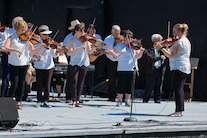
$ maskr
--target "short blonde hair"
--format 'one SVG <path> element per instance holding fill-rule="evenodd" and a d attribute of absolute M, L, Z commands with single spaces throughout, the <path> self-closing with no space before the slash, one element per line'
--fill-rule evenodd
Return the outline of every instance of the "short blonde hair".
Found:
<path fill-rule="evenodd" d="M 20 26 L 24 26 L 26 29 L 26 31 L 28 27 L 26 22 L 23 20 L 19 20 L 14 23 L 14 28 L 17 32 Z"/>
<path fill-rule="evenodd" d="M 182 24 L 178 23 L 173 26 L 184 35 L 186 36 L 188 32 L 189 27 L 188 26 L 188 25 L 184 23 Z"/>

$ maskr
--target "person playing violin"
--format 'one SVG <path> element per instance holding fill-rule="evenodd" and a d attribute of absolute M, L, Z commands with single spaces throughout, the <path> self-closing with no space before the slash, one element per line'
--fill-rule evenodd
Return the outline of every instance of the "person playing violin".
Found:
<path fill-rule="evenodd" d="M 35 107 L 38 108 L 42 105 L 42 106 L 47 108 L 51 108 L 52 106 L 48 104 L 49 98 L 50 86 L 53 73 L 54 64 L 53 57 L 55 57 L 59 56 L 58 50 L 60 50 L 60 48 L 61 47 L 57 46 L 57 49 L 53 49 L 49 46 L 47 47 L 41 48 L 41 50 L 35 55 L 33 56 L 37 57 L 37 59 L 34 64 L 34 68 L 36 69 L 36 74 L 37 92 L 37 105 L 36 103 Z M 40 47 L 44 40 L 48 40 L 49 36 L 52 32 L 53 31 L 50 31 L 48 26 L 46 25 L 40 25 L 38 29 L 40 37 L 39 41 L 40 43 L 33 46 L 36 47 Z M 42 96 L 42 88 L 44 88 L 44 96 Z"/>
<path fill-rule="evenodd" d="M 69 107 L 72 108 L 78 107 L 82 108 L 82 105 L 79 104 L 80 95 L 81 95 L 84 83 L 85 78 L 87 71 L 87 67 L 90 65 L 89 56 L 88 54 L 90 54 L 94 52 L 98 44 L 99 44 L 102 42 L 99 40 L 98 39 L 93 48 L 91 48 L 91 43 L 87 41 L 83 42 L 80 41 L 80 37 L 84 35 L 85 35 L 84 29 L 85 29 L 83 24 L 77 24 L 74 29 L 73 32 L 75 34 L 75 38 L 70 40 L 69 43 L 69 48 L 68 52 L 71 57 L 70 59 L 69 68 L 69 74 L 67 75 L 68 79 L 70 76 L 70 94 L 71 98 L 73 101 L 72 105 Z"/>
<path fill-rule="evenodd" d="M 10 79 L 9 74 L 8 58 L 8 53 L 4 52 L 0 53 L 2 54 L 1 58 L 2 64 L 2 80 L 1 93 L 1 97 L 3 97 L 7 96 L 8 88 Z M 23 18 L 19 16 L 15 17 L 12 21 L 12 28 L 10 28 L 4 31 L 3 35 L 0 42 L 0 48 L 4 49 L 3 47 L 8 37 L 16 33 L 16 32 L 14 28 L 14 23 L 19 20 L 23 20 Z"/>
<path fill-rule="evenodd" d="M 175 93 L 175 106 L 176 104 L 175 112 L 169 115 L 169 116 L 176 117 L 181 117 L 184 110 L 184 85 L 186 80 L 187 74 L 191 74 L 191 70 L 190 59 L 189 59 L 191 51 L 191 44 L 187 37 L 188 25 L 184 23 L 182 24 L 178 23 L 173 26 L 173 36 L 178 36 L 180 39 L 174 42 L 175 43 L 171 46 L 170 50 L 165 49 L 164 46 L 158 43 L 157 45 L 165 55 L 166 56 L 169 58 L 170 65 L 170 69 L 172 73 L 173 85 L 173 86 Z"/>
<path fill-rule="evenodd" d="M 33 43 L 28 42 L 28 46 L 26 41 L 21 41 L 20 37 L 22 33 L 24 33 L 27 29 L 27 25 L 25 21 L 23 20 L 17 20 L 14 24 L 14 28 L 16 32 L 17 33 L 12 34 L 6 41 L 3 47 L 11 52 L 9 56 L 8 57 L 9 71 L 10 75 L 11 85 L 8 95 L 8 97 L 15 97 L 15 91 L 16 93 L 17 108 L 20 109 L 24 109 L 22 108 L 24 107 L 20 106 L 20 102 L 21 102 L 24 89 L 25 79 L 26 73 L 29 63 L 29 52 L 32 54 L 34 54 L 38 52 L 41 48 L 45 46 L 45 44 L 40 45 L 40 47 L 35 49 L 34 48 L 32 44 Z M 26 46 L 24 50 L 22 50 L 25 45 L 27 45 Z"/>
<path fill-rule="evenodd" d="M 106 70 L 105 68 L 107 59 L 105 55 L 103 55 L 103 51 L 104 50 L 98 49 L 93 53 L 93 55 L 96 54 L 94 55 L 98 54 L 99 55 L 97 59 L 91 63 L 95 65 L 95 82 L 100 82 L 104 79 L 105 80 L 106 73 L 105 69 Z M 96 25 L 92 24 L 89 24 L 87 31 L 89 36 L 95 37 L 96 38 L 102 41 L 103 41 L 101 35 L 97 34 L 96 31 Z M 104 45 L 100 45 L 98 48 L 103 46 Z M 99 54 L 100 51 L 100 56 Z M 89 58 L 91 58 L 90 56 Z"/>
<path fill-rule="evenodd" d="M 116 95 L 117 95 L 116 90 L 117 71 L 118 59 L 113 58 L 113 56 L 109 54 L 109 51 L 115 47 L 118 43 L 116 41 L 117 38 L 119 38 L 121 30 L 121 28 L 117 25 L 113 25 L 111 31 L 111 35 L 107 36 L 104 41 L 107 45 L 106 45 L 102 47 L 104 55 L 105 53 L 107 58 L 106 63 L 107 73 L 107 75 L 109 79 L 108 84 L 108 89 L 107 94 L 109 99 L 107 100 L 110 101 L 115 101 Z"/>
<path fill-rule="evenodd" d="M 140 59 L 142 56 L 145 49 L 141 47 L 139 50 L 131 49 L 131 44 L 130 44 L 133 40 L 133 34 L 130 30 L 126 30 L 123 35 L 124 37 L 124 42 L 121 43 L 117 45 L 111 50 L 109 51 L 112 56 L 116 59 L 118 60 L 118 64 L 117 69 L 118 73 L 117 78 L 118 76 L 118 83 L 117 87 L 118 99 L 117 105 L 119 108 L 122 104 L 123 95 L 125 92 L 125 105 L 129 107 L 131 107 L 130 99 L 131 97 L 131 90 L 134 89 L 131 85 L 133 82 L 134 67 L 138 70 L 137 61 L 133 62 L 133 58 Z M 132 54 L 131 52 L 132 50 Z"/>
<path fill-rule="evenodd" d="M 70 25 L 71 24 L 70 28 L 69 26 L 68 29 L 69 30 L 72 32 L 66 36 L 63 41 L 63 46 L 62 46 L 64 50 L 64 53 L 68 55 L 69 56 L 68 52 L 69 42 L 71 39 L 75 38 L 75 34 L 74 29 L 77 24 L 81 24 L 85 25 L 84 24 L 83 22 L 79 22 L 79 20 L 78 19 L 71 21 Z M 66 103 L 69 103 L 71 98 L 70 95 L 69 91 L 70 91 L 69 85 L 70 86 L 69 78 L 67 77 L 66 85 L 66 89 L 69 89 L 67 90 L 66 91 Z M 68 64 L 70 61 L 70 56 L 68 59 Z M 69 68 L 67 71 L 67 74 L 69 74 Z"/>
<path fill-rule="evenodd" d="M 144 94 L 143 99 L 143 103 L 147 103 L 149 101 L 151 94 L 151 93 L 154 87 L 154 102 L 156 103 L 160 103 L 161 101 L 162 89 L 163 77 L 165 73 L 166 69 L 166 67 L 164 63 L 164 61 L 166 58 L 163 54 L 158 48 L 156 45 L 159 42 L 161 42 L 163 37 L 159 34 L 153 34 L 151 38 L 151 39 L 153 43 L 152 47 L 149 50 L 148 48 L 147 57 L 147 61 L 148 59 L 146 71 L 147 71 L 146 85 Z"/>

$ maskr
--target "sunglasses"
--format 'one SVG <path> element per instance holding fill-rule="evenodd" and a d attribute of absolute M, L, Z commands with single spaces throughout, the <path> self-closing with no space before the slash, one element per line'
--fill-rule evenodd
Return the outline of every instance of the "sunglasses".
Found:
<path fill-rule="evenodd" d="M 41 34 L 44 35 L 49 35 L 47 34 Z"/>

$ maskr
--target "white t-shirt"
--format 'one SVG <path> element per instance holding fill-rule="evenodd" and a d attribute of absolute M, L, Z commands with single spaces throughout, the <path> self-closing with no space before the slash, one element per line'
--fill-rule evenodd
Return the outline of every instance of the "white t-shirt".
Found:
<path fill-rule="evenodd" d="M 84 66 L 88 67 L 90 64 L 89 58 L 87 50 L 87 48 L 83 49 L 79 49 L 74 55 L 71 55 L 70 61 L 70 65 L 75 66 L 75 65 L 80 66 L 80 67 L 84 65 Z M 83 43 L 75 38 L 73 40 L 73 45 L 74 49 L 75 49 L 83 45 L 86 45 L 86 42 L 83 42 Z"/>
<path fill-rule="evenodd" d="M 190 74 L 191 72 L 191 66 L 189 56 L 190 58 L 191 48 L 191 44 L 189 40 L 185 37 L 182 38 L 176 41 L 172 47 L 171 46 L 170 51 L 172 51 L 173 47 L 176 45 L 180 44 L 182 48 L 180 52 L 175 58 L 171 59 L 169 59 L 170 63 L 170 68 L 171 72 L 173 70 L 178 70 L 187 74 Z"/>
<path fill-rule="evenodd" d="M 135 59 L 135 63 L 134 63 L 131 52 L 130 48 L 129 48 L 124 45 L 124 42 L 123 42 L 119 44 L 114 47 L 114 48 L 118 50 L 119 53 L 117 54 L 120 55 L 117 59 L 118 61 L 118 66 L 117 71 L 134 71 L 133 67 L 134 69 L 134 65 L 137 69 L 138 71 L 137 60 L 138 59 L 134 58 Z M 132 49 L 133 56 L 135 57 L 135 53 L 140 50 L 136 50 Z"/>
<path fill-rule="evenodd" d="M 38 58 L 34 64 L 34 68 L 38 69 L 42 69 L 47 70 L 52 69 L 54 66 L 53 56 L 55 58 L 59 56 L 59 54 L 57 55 L 55 54 L 56 50 L 57 49 L 54 49 L 50 48 L 45 51 L 46 48 L 42 47 L 44 48 L 42 48 L 36 53 L 42 55 L 41 59 L 38 61 Z M 34 46 L 33 44 L 34 48 L 38 48 L 43 41 L 42 41 L 40 37 L 40 43 L 39 43 L 35 45 Z M 45 52 L 43 55 L 44 50 Z"/>
<path fill-rule="evenodd" d="M 67 63 L 68 65 L 68 61 L 65 55 L 66 54 L 62 55 L 59 55 L 58 60 L 58 62 Z"/>
<path fill-rule="evenodd" d="M 115 39 L 113 35 L 112 34 L 108 36 L 107 36 L 104 41 L 107 45 L 103 45 L 102 49 L 104 49 L 108 51 L 109 51 L 114 48 L 114 43 Z M 118 59 L 115 59 L 112 55 L 108 54 L 106 54 L 106 57 L 110 59 L 112 61 L 118 61 Z"/>
<path fill-rule="evenodd" d="M 22 50 L 22 54 L 20 57 L 19 54 L 20 56 L 19 52 L 13 51 L 15 52 L 11 52 L 8 56 L 8 63 L 14 66 L 22 66 L 29 65 L 29 54 L 28 45 L 27 45 L 25 46 L 25 43 L 26 45 L 26 41 L 21 41 L 17 35 L 15 32 L 12 36 L 11 34 L 12 39 L 11 46 L 9 47 Z M 25 47 L 25 49 L 23 51 L 23 49 L 24 45 Z"/>

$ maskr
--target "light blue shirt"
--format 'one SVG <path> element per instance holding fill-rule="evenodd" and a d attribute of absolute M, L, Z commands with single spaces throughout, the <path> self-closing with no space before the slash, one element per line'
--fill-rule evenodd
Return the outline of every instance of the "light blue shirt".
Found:
<path fill-rule="evenodd" d="M 191 44 L 189 40 L 185 37 L 182 38 L 176 41 L 172 47 L 171 46 L 170 51 L 172 51 L 173 47 L 179 44 L 180 44 L 182 49 L 181 50 L 179 54 L 174 58 L 173 59 L 169 59 L 170 63 L 170 68 L 171 72 L 173 70 L 178 70 L 184 73 L 189 74 L 191 73 L 191 66 L 189 56 L 190 58 L 191 48 Z"/>
<path fill-rule="evenodd" d="M 16 33 L 16 32 L 14 28 L 10 28 L 10 29 L 5 30 L 2 36 L 0 43 L 0 47 L 1 49 L 4 45 L 7 39 L 7 38 Z"/>
<path fill-rule="evenodd" d="M 126 47 L 124 44 L 124 42 L 123 42 L 119 44 L 114 47 L 116 49 L 117 49 L 119 53 L 117 54 L 120 55 L 117 59 L 118 60 L 118 64 L 117 71 L 134 71 L 133 67 L 134 69 L 134 65 L 137 69 L 138 71 L 137 61 L 136 57 L 135 59 L 135 63 L 134 63 L 132 55 L 133 53 L 134 58 L 135 57 L 136 51 L 140 51 L 138 50 L 136 50 L 132 49 L 132 53 L 131 55 L 131 51 L 130 48 Z"/>
<path fill-rule="evenodd" d="M 102 49 L 104 49 L 108 51 L 109 51 L 114 48 L 114 43 L 115 39 L 113 35 L 112 34 L 108 36 L 107 36 L 104 41 L 107 45 L 103 45 Z M 106 54 L 106 57 L 110 59 L 112 61 L 118 61 L 118 59 L 114 58 L 112 55 L 108 54 Z"/>

